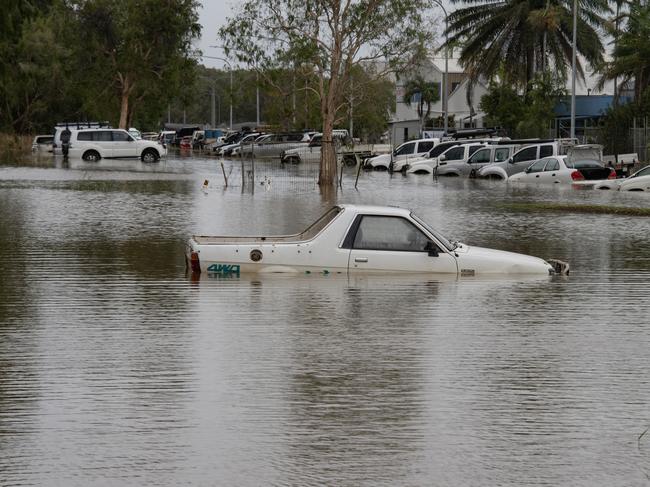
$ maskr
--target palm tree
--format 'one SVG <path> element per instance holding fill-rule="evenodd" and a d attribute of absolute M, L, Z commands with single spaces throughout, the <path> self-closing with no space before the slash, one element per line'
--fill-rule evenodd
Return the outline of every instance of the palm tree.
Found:
<path fill-rule="evenodd" d="M 567 69 L 571 62 L 572 44 L 572 0 L 463 0 L 468 6 L 460 8 L 449 15 L 448 45 L 461 44 L 460 62 L 473 78 L 481 76 L 491 79 L 502 69 L 509 81 L 524 87 L 532 80 L 537 72 L 551 69 L 566 79 Z M 577 51 L 590 65 L 595 66 L 601 64 L 604 48 L 598 33 L 605 23 L 603 15 L 610 11 L 607 0 L 581 0 L 578 8 Z M 584 79 L 584 69 L 579 61 L 577 67 L 578 75 Z"/>
<path fill-rule="evenodd" d="M 616 42 L 612 54 L 612 61 L 603 64 L 603 74 L 600 81 L 601 86 L 606 80 L 621 78 L 620 86 L 634 79 L 634 89 L 635 99 L 638 100 L 650 84 L 650 6 L 635 2 L 630 5 L 626 29 L 615 38 Z"/>
<path fill-rule="evenodd" d="M 437 83 L 426 81 L 422 76 L 418 75 L 405 83 L 404 88 L 403 101 L 407 106 L 411 107 L 414 99 L 417 99 L 417 106 L 416 108 L 420 122 L 420 132 L 422 132 L 424 124 L 424 120 L 428 117 L 431 111 L 431 105 L 440 99 L 439 91 Z"/>

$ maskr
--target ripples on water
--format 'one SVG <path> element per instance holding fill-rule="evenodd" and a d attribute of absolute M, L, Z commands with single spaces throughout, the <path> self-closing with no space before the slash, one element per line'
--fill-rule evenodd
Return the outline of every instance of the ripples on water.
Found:
<path fill-rule="evenodd" d="M 650 219 L 636 217 L 509 212 L 495 203 L 515 200 L 592 202 L 630 206 L 648 206 L 648 195 L 515 187 L 471 181 L 390 178 L 385 174 L 363 174 L 357 193 L 347 177 L 338 201 L 409 206 L 448 235 L 466 242 L 568 260 L 574 269 L 570 278 L 450 279 L 411 277 L 275 276 L 192 280 L 184 274 L 183 245 L 189 233 L 276 233 L 300 230 L 332 203 L 321 198 L 307 177 L 296 191 L 281 191 L 284 176 L 278 171 L 270 191 L 258 190 L 253 197 L 236 187 L 223 191 L 214 160 L 171 159 L 160 166 L 106 160 L 95 166 L 72 161 L 69 167 L 38 162 L 0 169 L 0 485 L 182 485 L 648 485 L 650 438 L 637 439 L 649 425 Z M 205 177 L 212 181 L 209 192 L 199 190 Z"/>

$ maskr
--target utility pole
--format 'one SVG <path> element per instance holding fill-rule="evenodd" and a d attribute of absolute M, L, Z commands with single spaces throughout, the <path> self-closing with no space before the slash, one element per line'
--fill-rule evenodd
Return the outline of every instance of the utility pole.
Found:
<path fill-rule="evenodd" d="M 575 121 L 576 113 L 575 102 L 576 80 L 576 52 L 577 30 L 577 0 L 573 0 L 573 26 L 572 49 L 572 78 L 571 101 L 571 122 L 570 135 L 571 139 L 575 139 Z"/>
<path fill-rule="evenodd" d="M 229 129 L 232 130 L 233 122 L 233 75 L 232 66 L 230 62 L 226 59 L 222 57 L 213 56 L 209 56 L 203 55 L 203 58 L 220 60 L 226 63 L 228 66 L 230 74 L 230 120 Z M 212 47 L 221 47 L 219 46 L 209 46 Z"/>
<path fill-rule="evenodd" d="M 216 128 L 216 98 L 214 81 L 212 82 L 211 93 L 211 126 L 213 129 Z"/>
<path fill-rule="evenodd" d="M 259 81 L 259 70 L 258 72 L 256 68 L 256 123 L 258 128 L 260 125 L 260 102 Z"/>
<path fill-rule="evenodd" d="M 433 0 L 442 10 L 445 16 L 445 49 L 444 53 L 445 59 L 445 68 L 443 76 L 442 89 L 442 99 L 444 123 L 444 131 L 446 135 L 448 131 L 448 59 L 449 55 L 448 40 L 448 13 L 440 0 Z"/>
<path fill-rule="evenodd" d="M 353 138 L 353 132 L 354 124 L 353 120 L 354 100 L 354 89 L 353 78 L 351 75 L 350 80 L 350 111 L 349 128 L 349 132 L 350 138 Z"/>

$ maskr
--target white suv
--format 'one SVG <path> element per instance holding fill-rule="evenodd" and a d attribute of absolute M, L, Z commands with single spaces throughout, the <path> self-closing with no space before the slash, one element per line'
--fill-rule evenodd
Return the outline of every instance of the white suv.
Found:
<path fill-rule="evenodd" d="M 80 157 L 87 161 L 97 161 L 102 158 L 139 158 L 144 162 L 157 162 L 161 156 L 166 154 L 166 148 L 157 142 L 140 139 L 134 139 L 126 130 L 118 129 L 93 128 L 89 129 L 71 129 L 71 133 L 69 153 L 70 157 Z"/>

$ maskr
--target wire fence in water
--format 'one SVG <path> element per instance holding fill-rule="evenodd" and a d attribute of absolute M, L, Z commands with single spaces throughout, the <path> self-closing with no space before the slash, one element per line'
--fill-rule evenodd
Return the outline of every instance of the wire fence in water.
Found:
<path fill-rule="evenodd" d="M 298 147 L 294 144 L 275 144 L 271 151 L 268 147 L 263 154 L 255 153 L 255 147 L 245 149 L 240 154 L 227 156 L 220 160 L 220 172 L 223 179 L 223 184 L 233 188 L 237 187 L 249 192 L 264 191 L 302 193 L 309 193 L 317 190 L 320 166 L 320 147 L 309 147 L 304 144 Z M 343 157 L 337 152 L 336 182 L 341 185 L 343 174 L 347 177 L 354 177 L 357 173 L 357 169 L 362 162 L 359 158 Z"/>

